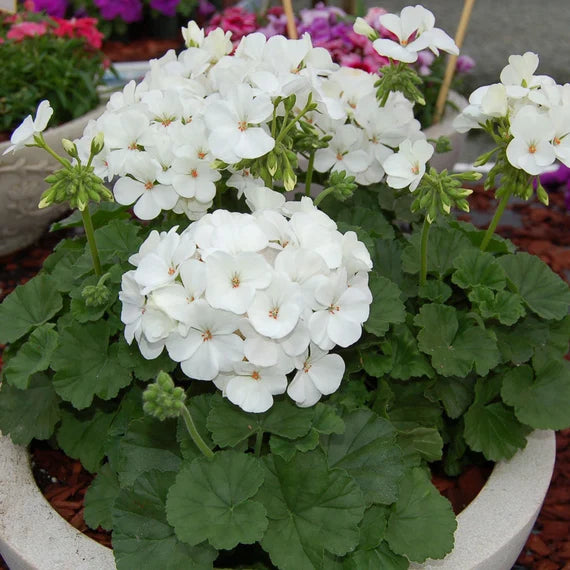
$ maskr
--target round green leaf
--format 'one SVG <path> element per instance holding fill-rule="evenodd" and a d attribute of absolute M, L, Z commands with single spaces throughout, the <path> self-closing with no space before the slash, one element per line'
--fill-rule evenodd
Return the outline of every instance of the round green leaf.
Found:
<path fill-rule="evenodd" d="M 192 570 L 211 570 L 213 562 L 217 555 L 216 551 L 207 545 L 190 546 L 177 540 L 173 529 L 166 521 L 165 504 L 168 491 L 174 481 L 176 473 L 151 471 L 140 476 L 131 489 L 122 489 L 117 498 L 113 510 L 113 549 L 118 570 L 138 570 L 151 567 L 163 570 L 179 570 L 183 568 L 192 568 Z"/>
<path fill-rule="evenodd" d="M 169 523 L 174 526 L 177 537 L 185 543 L 195 545 L 207 540 L 215 547 L 221 549 L 230 549 L 240 544 L 251 544 L 261 539 L 268 523 L 265 509 L 262 504 L 250 499 L 256 494 L 264 479 L 264 469 L 258 460 L 252 456 L 229 450 L 216 453 L 213 459 L 201 458 L 196 459 L 182 468 L 168 494 L 166 510 Z"/>
<path fill-rule="evenodd" d="M 114 502 L 120 491 L 120 485 L 116 473 L 111 469 L 109 464 L 105 463 L 101 468 L 97 475 L 89 487 L 85 495 L 85 500 L 84 519 L 90 528 L 96 529 L 100 526 L 107 530 L 112 530 L 112 510 Z"/>

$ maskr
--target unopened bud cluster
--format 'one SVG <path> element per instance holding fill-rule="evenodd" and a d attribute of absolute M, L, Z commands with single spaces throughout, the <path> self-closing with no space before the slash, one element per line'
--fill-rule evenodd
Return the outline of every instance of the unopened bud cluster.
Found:
<path fill-rule="evenodd" d="M 158 375 L 155 383 L 148 385 L 143 394 L 143 410 L 148 414 L 162 421 L 168 418 L 175 418 L 179 416 L 185 404 L 186 396 L 183 389 L 175 386 L 173 381 L 169 374 L 161 371 Z"/>

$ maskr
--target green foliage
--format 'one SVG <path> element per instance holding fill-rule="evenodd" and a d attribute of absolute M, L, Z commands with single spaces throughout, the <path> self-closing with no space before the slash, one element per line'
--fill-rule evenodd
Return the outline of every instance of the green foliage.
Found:
<path fill-rule="evenodd" d="M 373 296 L 373 301 L 370 308 L 370 315 L 364 326 L 365 330 L 377 336 L 382 337 L 388 330 L 391 323 L 402 323 L 405 318 L 405 312 L 404 305 L 400 298 L 400 291 L 396 284 L 384 277 L 379 276 L 375 273 L 372 273 L 369 282 L 369 286 Z"/>
<path fill-rule="evenodd" d="M 85 495 L 85 501 L 84 518 L 89 527 L 96 530 L 99 526 L 107 530 L 112 530 L 112 514 L 114 502 L 120 491 L 120 485 L 116 474 L 107 463 L 101 467 L 95 478 L 89 487 Z"/>
<path fill-rule="evenodd" d="M 54 110 L 50 125 L 54 126 L 80 116 L 97 106 L 99 98 L 96 88 L 102 81 L 103 71 L 103 53 L 86 48 L 86 42 L 81 38 L 61 38 L 51 34 L 26 37 L 23 41 L 7 40 L 2 45 L 2 66 L 0 66 L 0 131 L 12 131 L 29 114 L 34 116 L 39 102 L 45 99 L 49 100 Z"/>
<path fill-rule="evenodd" d="M 202 457 L 182 466 L 169 492 L 166 506 L 167 518 L 180 540 L 194 546 L 206 540 L 217 549 L 230 549 L 240 544 L 251 544 L 261 539 L 268 523 L 264 506 L 251 498 L 256 494 L 264 479 L 264 468 L 258 459 L 232 450 L 216 453 L 212 460 Z"/>

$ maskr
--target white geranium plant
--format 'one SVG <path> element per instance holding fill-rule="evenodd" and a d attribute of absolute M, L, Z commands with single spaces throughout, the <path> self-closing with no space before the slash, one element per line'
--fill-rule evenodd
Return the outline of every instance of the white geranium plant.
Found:
<path fill-rule="evenodd" d="M 428 165 L 434 150 L 414 118 L 414 104 L 422 104 L 421 79 L 407 66 L 421 49 L 458 51 L 452 40 L 434 25 L 433 14 L 418 5 L 381 18 L 397 40 L 377 39 L 361 21 L 355 25 L 391 63 L 376 74 L 336 66 L 325 49 L 313 48 L 309 36 L 296 40 L 254 34 L 244 37 L 234 53 L 229 35 L 215 29 L 207 35 L 192 22 L 182 31 L 188 48 L 153 61 L 144 80 L 113 94 L 103 115 L 76 141 L 65 141 L 66 157 L 55 155 L 42 138 L 48 103 L 15 134 L 13 151 L 25 145 L 42 147 L 61 162 L 39 206 L 67 202 L 78 211 L 57 227 L 84 225 L 85 235 L 61 241 L 38 276 L 14 291 L 0 306 L 1 342 L 6 343 L 0 403 L 0 428 L 18 444 L 48 438 L 97 475 L 86 496 L 85 515 L 88 525 L 111 530 L 118 570 L 152 568 L 275 567 L 290 570 L 321 568 L 407 568 L 410 562 L 442 557 L 452 549 L 455 520 L 450 506 L 430 482 L 428 463 L 442 460 L 447 473 L 456 474 L 470 461 L 507 459 L 523 446 L 530 429 L 567 427 L 570 396 L 567 361 L 570 293 L 566 284 L 540 261 L 492 233 L 510 195 L 530 198 L 536 176 L 557 159 L 569 165 L 569 89 L 535 73 L 536 55 L 512 56 L 497 85 L 478 89 L 457 121 L 459 129 L 485 128 L 495 140 L 495 165 L 486 184 L 501 182 L 497 214 L 487 233 L 453 219 L 452 210 L 469 210 L 463 181 L 477 180 L 479 175 L 439 173 Z M 547 195 L 538 183 L 537 196 L 546 203 Z"/>

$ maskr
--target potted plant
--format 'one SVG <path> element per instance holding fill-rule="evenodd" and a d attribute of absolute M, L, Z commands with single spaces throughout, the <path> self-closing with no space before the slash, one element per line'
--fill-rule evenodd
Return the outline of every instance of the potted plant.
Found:
<path fill-rule="evenodd" d="M 450 506 L 430 482 L 429 464 L 438 461 L 453 475 L 471 462 L 516 458 L 533 430 L 567 427 L 570 392 L 567 361 L 570 290 L 540 259 L 515 251 L 513 245 L 493 233 L 509 195 L 531 196 L 535 179 L 548 161 L 565 160 L 557 112 L 566 105 L 553 81 L 534 74 L 536 55 L 513 56 L 497 85 L 477 91 L 458 125 L 484 127 L 495 139 L 496 164 L 485 184 L 495 184 L 501 172 L 498 212 L 486 233 L 452 219 L 451 209 L 469 210 L 463 181 L 478 180 L 477 173 L 449 174 L 425 166 L 433 153 L 412 113 L 419 79 L 406 64 L 390 63 L 379 77 L 335 67 L 325 49 L 313 48 L 308 37 L 298 40 L 246 35 L 234 55 L 229 35 L 218 29 L 206 35 L 192 22 L 183 32 L 189 49 L 162 57 L 140 85 L 131 84 L 112 97 L 104 114 L 76 142 L 69 142 L 39 206 L 68 201 L 77 211 L 67 224 L 84 224 L 85 236 L 62 241 L 39 275 L 7 297 L 0 308 L 1 342 L 6 342 L 0 404 L 0 427 L 16 444 L 26 445 L 34 438 L 50 440 L 97 475 L 86 496 L 85 517 L 89 525 L 112 529 L 116 568 L 164 567 L 401 568 L 452 552 L 456 521 Z M 413 59 L 415 46 L 456 51 L 453 41 L 433 24 L 432 13 L 417 5 L 385 20 L 395 30 L 416 23 L 414 43 L 393 42 Z M 545 446 L 552 461 L 552 434 L 534 433 L 528 451 Z M 30 131 L 25 143 L 50 151 L 39 128 Z M 299 191 L 301 200 L 285 200 L 285 191 Z M 526 144 L 527 123 L 539 137 Z M 379 52 L 387 47 L 366 28 Z M 96 568 L 110 563 L 104 550 Z M 114 180 L 112 194 L 101 180 Z"/>
<path fill-rule="evenodd" d="M 46 139 L 59 153 L 63 150 L 60 144 L 61 138 L 77 138 L 90 120 L 99 115 L 103 109 L 94 110 L 100 103 L 97 86 L 101 84 L 104 71 L 104 59 L 101 50 L 102 35 L 97 31 L 95 20 L 87 18 L 68 20 L 43 16 L 25 11 L 10 15 L 0 12 L 0 47 L 3 62 L 0 71 L 0 141 L 0 155 L 5 154 L 11 145 L 8 140 L 16 128 L 28 114 L 33 113 L 41 100 L 50 99 L 53 111 L 52 127 L 45 135 Z M 38 212 L 36 204 L 40 195 L 47 187 L 43 179 L 58 163 L 34 149 L 25 156 L 5 156 L 0 167 L 0 183 L 4 207 L 0 216 L 0 256 L 29 245 L 44 231 L 50 221 L 65 211 L 63 207 Z"/>

